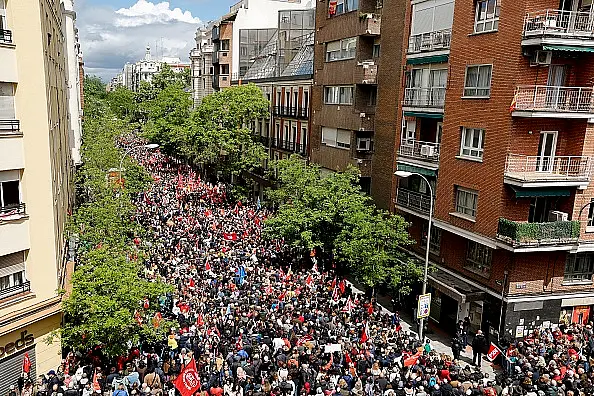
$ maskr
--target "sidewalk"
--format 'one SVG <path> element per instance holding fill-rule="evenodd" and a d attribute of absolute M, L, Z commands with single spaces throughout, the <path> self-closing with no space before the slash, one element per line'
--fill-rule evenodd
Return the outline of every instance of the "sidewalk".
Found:
<path fill-rule="evenodd" d="M 432 348 L 438 352 L 454 356 L 450 346 L 452 337 L 440 329 L 435 324 L 430 322 L 430 333 L 423 337 L 430 340 Z M 401 313 L 401 324 L 403 331 L 407 331 L 412 333 L 417 334 L 415 330 L 416 326 L 412 317 L 405 313 Z M 488 374 L 490 379 L 494 378 L 495 372 L 501 371 L 501 367 L 492 365 L 483 354 L 481 368 L 483 372 Z M 387 307 L 392 307 L 390 296 L 382 295 L 376 293 L 375 297 L 379 305 L 388 312 L 393 312 Z M 460 360 L 463 367 L 467 364 L 472 365 L 472 349 L 469 345 L 465 350 L 461 351 Z M 353 288 L 356 292 L 360 292 L 364 288 L 352 281 L 352 279 L 347 279 L 352 283 Z"/>

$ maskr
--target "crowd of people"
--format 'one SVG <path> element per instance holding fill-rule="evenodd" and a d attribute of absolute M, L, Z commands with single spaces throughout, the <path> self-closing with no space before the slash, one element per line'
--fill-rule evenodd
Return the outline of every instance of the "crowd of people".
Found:
<path fill-rule="evenodd" d="M 312 253 L 299 256 L 279 242 L 261 238 L 263 224 L 270 212 L 257 202 L 246 203 L 231 200 L 225 185 L 206 182 L 189 167 L 159 153 L 138 153 L 137 158 L 155 178 L 152 188 L 138 197 L 136 220 L 146 228 L 152 237 L 142 242 L 150 254 L 143 275 L 150 279 L 161 279 L 175 286 L 175 292 L 161 299 L 162 316 L 178 323 L 163 342 L 134 348 L 129 356 L 97 367 L 80 356 L 71 355 L 58 370 L 20 388 L 21 395 L 90 396 L 95 392 L 121 396 L 176 395 L 174 380 L 184 367 L 194 362 L 200 377 L 199 396 L 281 396 L 323 395 L 364 396 L 417 396 L 486 395 L 573 396 L 594 394 L 592 360 L 594 356 L 594 339 L 591 326 L 572 326 L 543 330 L 510 347 L 504 354 L 505 370 L 495 377 L 488 377 L 476 366 L 435 350 L 429 341 L 421 342 L 415 334 L 403 330 L 398 315 L 382 308 L 368 295 L 359 292 L 348 282 L 338 277 Z M 93 378 L 100 388 L 95 390 Z"/>

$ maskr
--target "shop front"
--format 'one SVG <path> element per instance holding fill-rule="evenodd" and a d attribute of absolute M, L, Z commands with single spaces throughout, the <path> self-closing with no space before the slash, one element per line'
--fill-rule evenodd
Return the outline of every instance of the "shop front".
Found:
<path fill-rule="evenodd" d="M 570 324 L 586 324 L 593 319 L 593 315 L 594 297 L 586 297 L 584 298 L 567 298 L 561 300 L 561 307 L 559 319 L 559 323 Z"/>
<path fill-rule="evenodd" d="M 61 323 L 61 314 L 57 313 L 25 325 L 20 328 L 4 333 L 0 336 L 0 394 L 5 395 L 11 385 L 16 385 L 19 377 L 23 372 L 23 361 L 26 353 L 31 363 L 30 376 L 33 380 L 39 375 L 45 374 L 50 370 L 56 370 L 61 362 L 61 349 L 59 341 L 48 345 L 46 341 L 51 332 L 58 329 Z"/>

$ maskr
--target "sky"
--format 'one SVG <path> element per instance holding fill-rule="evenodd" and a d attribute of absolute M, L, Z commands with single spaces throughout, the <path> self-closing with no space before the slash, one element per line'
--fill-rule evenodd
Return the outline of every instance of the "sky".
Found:
<path fill-rule="evenodd" d="M 79 30 L 79 37 L 85 64 L 85 74 L 100 76 L 106 83 L 120 71 L 126 62 L 134 62 L 144 57 L 146 46 L 150 45 L 153 57 L 167 56 L 178 57 L 185 62 L 189 62 L 189 52 L 195 46 L 194 36 L 198 27 L 227 13 L 230 6 L 238 0 L 173 0 L 169 1 L 149 0 L 78 0 L 74 3 L 77 14 L 76 24 Z"/>

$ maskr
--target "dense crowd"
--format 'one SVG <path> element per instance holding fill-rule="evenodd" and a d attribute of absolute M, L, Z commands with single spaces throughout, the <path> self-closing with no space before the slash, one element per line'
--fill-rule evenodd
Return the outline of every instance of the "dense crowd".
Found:
<path fill-rule="evenodd" d="M 398 314 L 391 313 L 338 277 L 312 253 L 301 256 L 293 253 L 280 241 L 268 241 L 261 237 L 263 222 L 271 214 L 258 203 L 232 202 L 224 185 L 206 182 L 190 168 L 158 153 L 141 153 L 136 157 L 152 174 L 155 182 L 149 191 L 140 194 L 137 200 L 137 220 L 150 231 L 152 239 L 140 242 L 150 251 L 144 275 L 150 279 L 162 279 L 175 286 L 175 292 L 160 300 L 162 317 L 176 321 L 178 325 L 162 343 L 132 349 L 130 356 L 100 366 L 72 353 L 57 371 L 39 378 L 38 383 L 22 382 L 11 396 L 43 394 L 54 396 L 90 396 L 94 393 L 93 377 L 102 391 L 117 396 L 177 394 L 172 382 L 184 367 L 194 361 L 200 376 L 200 395 L 253 396 L 283 395 L 406 396 L 494 395 L 573 396 L 594 394 L 592 368 L 594 341 L 591 327 L 571 326 L 543 330 L 510 347 L 505 353 L 505 370 L 495 378 L 485 376 L 478 367 L 459 361 L 459 353 L 467 341 L 461 337 L 454 341 L 461 344 L 456 357 L 437 353 L 428 342 L 420 342 L 415 334 L 403 331 Z"/>

